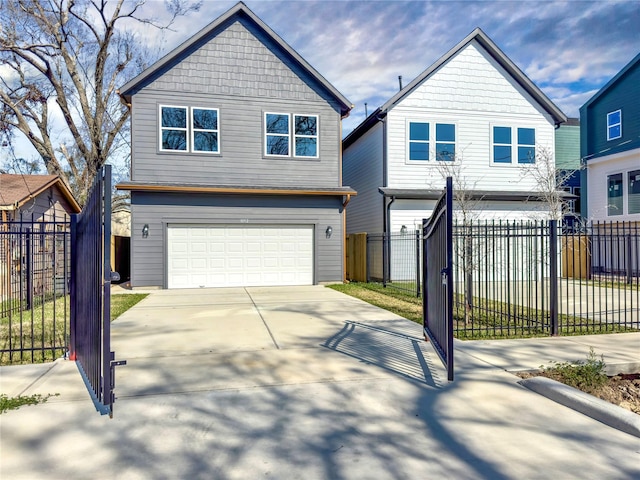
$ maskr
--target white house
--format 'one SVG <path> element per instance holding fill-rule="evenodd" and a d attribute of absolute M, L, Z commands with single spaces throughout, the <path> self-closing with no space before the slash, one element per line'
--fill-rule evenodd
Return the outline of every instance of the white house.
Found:
<path fill-rule="evenodd" d="M 463 186 L 476 201 L 473 205 L 474 218 L 513 220 L 539 216 L 549 207 L 540 197 L 540 182 L 529 173 L 532 168 L 554 167 L 554 130 L 568 118 L 493 42 L 482 30 L 476 29 L 426 70 L 370 115 L 346 137 L 343 143 L 343 181 L 358 191 L 358 196 L 351 201 L 347 218 L 347 232 L 392 233 L 413 229 L 429 216 L 443 188 L 445 174 L 453 172 L 458 184 Z M 540 165 L 540 152 L 547 152 L 547 165 Z"/>

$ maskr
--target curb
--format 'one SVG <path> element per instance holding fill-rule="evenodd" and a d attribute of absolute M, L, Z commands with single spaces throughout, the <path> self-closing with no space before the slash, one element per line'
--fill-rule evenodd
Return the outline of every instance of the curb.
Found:
<path fill-rule="evenodd" d="M 576 389 L 546 377 L 540 376 L 522 380 L 517 383 L 554 401 L 595 419 L 609 426 L 640 438 L 640 415 Z"/>

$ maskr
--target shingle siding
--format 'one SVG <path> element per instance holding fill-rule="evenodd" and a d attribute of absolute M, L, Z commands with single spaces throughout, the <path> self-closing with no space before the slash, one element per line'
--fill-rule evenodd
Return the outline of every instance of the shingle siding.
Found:
<path fill-rule="evenodd" d="M 340 147 L 340 108 L 335 100 L 330 100 L 321 88 L 313 88 L 317 82 L 291 61 L 282 60 L 271 50 L 278 48 L 250 25 L 236 21 L 135 94 L 132 99 L 133 150 L 132 181 L 187 183 L 211 183 L 229 185 L 334 187 L 340 185 L 339 159 Z M 220 143 L 220 154 L 159 152 L 159 105 L 196 106 L 219 109 Z M 264 157 L 263 121 L 265 112 L 318 115 L 319 131 L 319 158 L 309 159 Z"/>

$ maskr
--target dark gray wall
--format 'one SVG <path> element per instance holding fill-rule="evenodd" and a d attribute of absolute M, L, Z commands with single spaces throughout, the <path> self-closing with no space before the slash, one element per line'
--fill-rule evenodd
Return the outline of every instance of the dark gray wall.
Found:
<path fill-rule="evenodd" d="M 133 287 L 150 286 L 166 287 L 166 224 L 189 223 L 208 224 L 267 225 L 272 224 L 315 225 L 315 282 L 343 281 L 343 256 L 342 202 L 339 197 L 267 196 L 246 196 L 189 194 L 163 194 L 132 192 L 131 279 Z M 149 224 L 149 238 L 142 238 L 143 224 Z M 324 233 L 328 225 L 334 230 L 331 238 L 327 239 Z"/>
<path fill-rule="evenodd" d="M 225 185 L 333 187 L 340 185 L 340 107 L 297 65 L 287 58 L 283 61 L 278 47 L 245 20 L 239 20 L 224 27 L 180 62 L 165 71 L 149 84 L 132 96 L 132 181 L 212 184 Z M 199 106 L 219 109 L 220 135 L 220 154 L 159 152 L 159 104 L 182 106 Z M 264 156 L 263 120 L 265 112 L 319 115 L 319 159 L 277 158 Z"/>

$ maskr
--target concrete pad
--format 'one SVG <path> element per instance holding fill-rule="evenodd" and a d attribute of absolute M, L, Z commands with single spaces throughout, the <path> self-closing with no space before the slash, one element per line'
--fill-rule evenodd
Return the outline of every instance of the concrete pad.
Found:
<path fill-rule="evenodd" d="M 640 332 L 633 333 L 544 338 L 484 341 L 455 341 L 456 350 L 475 357 L 486 363 L 505 370 L 516 371 L 539 369 L 541 365 L 549 366 L 554 362 L 569 362 L 586 361 L 590 349 L 593 345 L 596 355 L 604 355 L 604 362 L 611 365 L 632 364 L 640 364 Z"/>
<path fill-rule="evenodd" d="M 155 292 L 112 324 L 114 349 L 118 359 L 127 358 L 128 365 L 116 368 L 116 401 L 113 420 L 96 412 L 73 362 L 61 361 L 42 375 L 40 369 L 27 369 L 21 381 L 17 372 L 10 375 L 14 389 L 29 384 L 24 393 L 62 393 L 48 402 L 0 415 L 0 470 L 2 478 L 128 479 L 214 478 L 218 479 L 275 478 L 334 479 L 475 478 L 640 478 L 640 440 L 519 386 L 519 378 L 505 371 L 543 363 L 548 358 L 560 361 L 587 358 L 583 339 L 570 338 L 569 343 L 541 340 L 481 342 L 456 342 L 456 382 L 450 383 L 430 344 L 421 341 L 421 326 L 321 286 L 296 289 L 243 289 L 225 292 Z M 605 354 L 624 356 L 636 337 L 625 336 L 599 345 Z"/>

